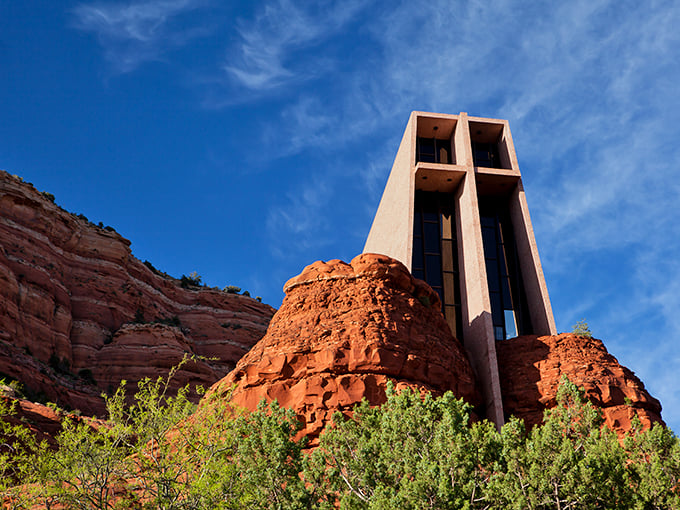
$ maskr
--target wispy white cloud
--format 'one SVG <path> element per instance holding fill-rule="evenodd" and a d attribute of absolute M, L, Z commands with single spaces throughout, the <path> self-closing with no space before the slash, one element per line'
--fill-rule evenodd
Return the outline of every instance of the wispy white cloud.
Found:
<path fill-rule="evenodd" d="M 168 49 L 181 46 L 193 39 L 206 34 L 208 29 L 204 26 L 191 26 L 179 28 L 173 25 L 178 16 L 205 5 L 205 0 L 140 0 L 123 4 L 117 3 L 104 3 L 82 4 L 74 9 L 74 26 L 82 31 L 94 33 L 102 46 L 106 56 L 116 72 L 124 73 L 132 71 L 145 62 L 160 59 Z"/>
<path fill-rule="evenodd" d="M 675 126 L 680 115 L 679 8 L 657 0 L 644 3 L 589 0 L 527 6 L 525 2 L 501 0 L 458 2 L 435 0 L 426 3 L 394 2 L 387 9 L 375 2 L 302 2 L 266 0 L 251 19 L 236 21 L 234 38 L 213 82 L 217 107 L 266 96 L 270 101 L 260 134 L 269 150 L 257 156 L 271 161 L 298 158 L 312 177 L 295 176 L 267 212 L 266 231 L 278 259 L 309 252 L 310 262 L 327 247 L 343 245 L 329 226 L 338 208 L 329 205 L 340 190 L 366 198 L 364 210 L 347 220 L 346 233 L 367 228 L 411 109 L 454 112 L 510 119 L 545 271 L 552 280 L 551 295 L 569 324 L 583 317 L 593 323 L 614 354 L 636 371 L 669 407 L 680 409 L 680 394 L 665 387 L 680 369 L 680 355 L 669 339 L 680 339 L 680 267 L 667 261 L 680 251 L 680 223 L 678 219 L 680 156 Z M 178 28 L 177 19 L 202 3 L 190 0 L 149 0 L 132 3 L 80 6 L 75 12 L 79 28 L 96 34 L 115 68 L 126 72 L 190 40 L 197 32 Z M 621 276 L 607 273 L 605 256 L 620 261 Z M 645 339 L 645 330 L 660 331 L 666 338 Z M 567 288 L 569 299 L 560 298 Z"/>
<path fill-rule="evenodd" d="M 301 54 L 305 49 L 331 37 L 356 15 L 366 2 L 358 0 L 351 0 L 339 3 L 327 0 L 319 2 L 293 2 L 289 0 L 273 0 L 264 6 L 254 20 L 241 22 L 238 28 L 240 39 L 237 45 L 230 49 L 224 68 L 230 77 L 245 88 L 257 91 L 270 90 L 292 81 L 301 81 L 328 70 L 330 62 L 317 52 L 313 57 L 308 54 L 301 58 Z"/>
<path fill-rule="evenodd" d="M 596 323 L 611 351 L 649 383 L 648 387 L 664 401 L 669 419 L 679 421 L 680 394 L 665 387 L 680 369 L 680 357 L 672 339 L 680 338 L 679 314 L 680 268 L 663 262 L 680 251 L 680 224 L 678 220 L 680 151 L 673 138 L 680 113 L 680 66 L 675 58 L 680 50 L 680 9 L 659 1 L 643 4 L 585 0 L 525 9 L 520 2 L 494 1 L 465 4 L 433 1 L 416 7 L 412 2 L 396 3 L 366 26 L 374 44 L 349 72 L 335 74 L 335 88 L 305 88 L 303 98 L 288 103 L 281 110 L 280 123 L 270 128 L 286 139 L 293 154 L 310 146 L 358 146 L 360 139 L 402 128 L 410 109 L 455 112 L 465 110 L 477 115 L 510 119 L 545 268 L 556 285 L 550 291 L 560 303 L 560 291 L 569 288 L 570 297 L 559 312 Z M 357 158 L 355 169 L 369 170 L 375 183 L 388 174 L 393 154 L 375 145 L 365 159 Z M 272 60 L 286 68 L 286 50 Z M 620 267 L 620 274 L 607 267 L 610 256 Z M 660 331 L 664 338 L 647 338 L 645 331 Z M 304 58 L 296 67 L 314 62 Z M 333 174 L 332 164 L 324 169 Z"/>
<path fill-rule="evenodd" d="M 328 185 L 328 181 L 318 176 L 314 176 L 309 183 L 304 184 L 294 191 L 286 193 L 285 197 L 269 209 L 266 222 L 266 228 L 273 254 L 279 258 L 306 251 L 313 246 L 318 247 L 327 243 L 333 238 L 327 220 L 329 211 L 325 211 L 331 201 L 332 191 Z"/>

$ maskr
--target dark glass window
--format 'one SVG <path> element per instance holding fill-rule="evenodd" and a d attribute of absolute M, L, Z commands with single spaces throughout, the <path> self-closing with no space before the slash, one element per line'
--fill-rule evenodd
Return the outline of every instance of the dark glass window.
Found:
<path fill-rule="evenodd" d="M 443 140 L 432 138 L 417 137 L 416 157 L 416 161 L 419 162 L 442 163 L 447 164 L 451 163 L 451 144 L 450 140 Z"/>
<path fill-rule="evenodd" d="M 426 253 L 440 253 L 440 227 L 438 223 L 431 223 L 427 222 L 423 224 L 424 232 L 424 249 Z"/>
<path fill-rule="evenodd" d="M 480 215 L 488 284 L 491 303 L 493 324 L 496 339 L 500 340 L 523 334 L 530 334 L 532 331 L 526 299 L 517 258 L 517 252 L 506 202 L 500 199 L 486 199 L 480 201 Z"/>
<path fill-rule="evenodd" d="M 422 232 L 422 213 L 419 211 L 415 211 L 414 214 L 414 237 L 420 237 Z"/>
<path fill-rule="evenodd" d="M 422 273 L 423 267 L 424 269 L 423 262 L 423 250 L 414 250 L 413 253 L 412 264 L 414 275 L 416 270 L 420 270 Z M 416 242 L 420 243 L 420 238 L 414 236 L 414 244 Z"/>
<path fill-rule="evenodd" d="M 450 194 L 416 191 L 414 209 L 412 268 L 412 275 L 427 282 L 440 296 L 444 313 L 454 333 L 458 338 L 462 337 L 462 317 L 460 307 L 460 294 L 458 274 L 457 247 L 455 236 L 455 220 L 453 214 L 453 198 Z"/>
<path fill-rule="evenodd" d="M 424 138 L 418 137 L 417 142 L 417 162 L 427 162 L 436 163 L 436 155 L 435 138 Z"/>
<path fill-rule="evenodd" d="M 474 166 L 492 168 L 501 168 L 500 159 L 497 144 L 493 143 L 488 143 L 476 142 L 472 141 L 472 147 Z"/>
<path fill-rule="evenodd" d="M 425 267 L 428 278 L 427 282 L 436 290 L 442 286 L 441 254 L 426 254 L 426 263 Z"/>

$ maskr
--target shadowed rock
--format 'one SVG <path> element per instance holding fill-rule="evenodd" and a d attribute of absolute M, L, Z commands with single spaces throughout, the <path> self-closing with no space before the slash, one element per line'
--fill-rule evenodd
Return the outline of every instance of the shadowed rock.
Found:
<path fill-rule="evenodd" d="M 631 429 L 631 421 L 636 414 L 646 429 L 656 422 L 661 422 L 661 404 L 646 391 L 643 383 L 633 372 L 619 364 L 615 357 L 609 354 L 600 340 L 569 334 L 554 336 L 524 336 L 497 342 L 496 347 L 504 409 L 506 416 L 514 415 L 525 420 L 528 426 L 541 423 L 544 410 L 555 406 L 557 390 L 562 376 L 566 375 L 571 381 L 584 389 L 589 400 L 602 411 L 606 424 L 621 436 Z"/>

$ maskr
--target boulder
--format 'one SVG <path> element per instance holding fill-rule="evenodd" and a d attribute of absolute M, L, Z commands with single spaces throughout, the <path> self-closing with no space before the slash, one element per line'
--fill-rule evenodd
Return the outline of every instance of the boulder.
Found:
<path fill-rule="evenodd" d="M 656 422 L 662 423 L 660 402 L 646 391 L 643 383 L 632 371 L 621 365 L 606 349 L 601 340 L 567 333 L 554 336 L 523 336 L 497 342 L 496 346 L 504 413 L 508 416 L 513 415 L 523 419 L 528 426 L 541 423 L 544 410 L 555 406 L 557 391 L 562 375 L 585 390 L 586 396 L 593 404 L 601 409 L 606 424 L 621 436 L 630 430 L 633 417 L 637 415 L 646 429 Z"/>
<path fill-rule="evenodd" d="M 274 315 L 266 334 L 237 364 L 234 370 L 211 388 L 206 398 L 207 403 L 224 398 L 249 410 L 254 410 L 262 399 L 269 401 L 276 399 L 281 406 L 293 408 L 304 425 L 301 434 L 310 435 L 312 447 L 335 411 L 347 413 L 364 398 L 374 406 L 386 401 L 385 391 L 388 381 L 392 381 L 397 389 L 408 387 L 438 395 L 448 391 L 476 405 L 480 401 L 470 365 L 460 342 L 453 337 L 440 309 L 439 297 L 427 284 L 413 278 L 403 264 L 386 256 L 362 253 L 348 264 L 338 260 L 314 263 L 284 285 L 286 296 L 279 311 Z"/>

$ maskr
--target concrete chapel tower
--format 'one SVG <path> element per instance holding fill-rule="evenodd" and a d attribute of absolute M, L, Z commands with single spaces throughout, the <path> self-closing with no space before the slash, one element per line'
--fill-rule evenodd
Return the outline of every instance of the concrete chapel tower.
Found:
<path fill-rule="evenodd" d="M 465 113 L 454 115 L 420 112 L 412 111 L 363 251 L 386 254 L 403 262 L 415 277 L 423 279 L 439 293 L 445 317 L 454 335 L 463 342 L 482 389 L 487 417 L 500 426 L 504 421 L 496 355 L 495 342 L 523 334 L 556 334 L 555 324 L 532 227 L 508 122 L 504 120 L 470 117 Z"/>

